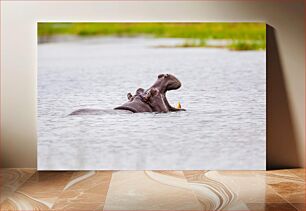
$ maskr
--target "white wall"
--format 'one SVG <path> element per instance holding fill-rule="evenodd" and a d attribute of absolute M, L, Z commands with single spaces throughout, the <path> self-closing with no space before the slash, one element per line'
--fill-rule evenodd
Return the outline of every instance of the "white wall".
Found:
<path fill-rule="evenodd" d="M 288 95 L 289 108 L 293 126 L 294 140 L 283 140 L 282 148 L 278 149 L 278 141 L 273 134 L 270 140 L 275 144 L 268 151 L 268 162 L 273 166 L 304 166 L 305 104 L 304 100 L 305 92 L 305 38 L 304 5 L 303 1 L 239 1 L 170 1 L 166 2 L 158 1 L 136 1 L 132 2 L 120 1 L 113 2 L 99 1 L 1 1 L 1 160 L 4 167 L 36 167 L 36 63 L 36 42 L 36 21 L 210 21 L 227 22 L 232 21 L 265 22 L 275 28 L 277 41 L 285 83 L 285 91 Z M 298 160 L 292 159 L 290 155 L 286 155 L 286 148 L 297 147 L 291 153 L 297 152 Z"/>

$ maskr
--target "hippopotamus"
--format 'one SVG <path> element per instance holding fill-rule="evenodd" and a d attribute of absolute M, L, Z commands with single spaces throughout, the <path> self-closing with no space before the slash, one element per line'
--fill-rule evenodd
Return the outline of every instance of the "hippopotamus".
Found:
<path fill-rule="evenodd" d="M 181 82 L 174 76 L 170 74 L 159 74 L 156 82 L 148 89 L 146 91 L 142 88 L 137 89 L 136 93 L 134 96 L 130 93 L 127 93 L 128 101 L 122 105 L 115 108 L 117 110 L 126 110 L 131 111 L 135 113 L 144 112 L 166 112 L 181 111 L 185 111 L 185 109 L 176 108 L 171 106 L 168 101 L 166 97 L 166 93 L 167 91 L 179 89 L 181 86 Z"/>
<path fill-rule="evenodd" d="M 122 105 L 114 108 L 116 110 L 122 110 L 131 112 L 135 113 L 148 112 L 168 112 L 181 111 L 185 111 L 185 109 L 172 107 L 168 101 L 166 97 L 166 93 L 167 91 L 179 89 L 181 86 L 181 82 L 174 76 L 170 74 L 159 74 L 157 80 L 151 87 L 146 90 L 142 88 L 137 88 L 135 95 L 133 95 L 130 93 L 127 94 L 128 101 Z M 80 109 L 71 113 L 70 115 L 94 114 L 99 114 L 104 112 L 106 110 L 98 109 Z"/>

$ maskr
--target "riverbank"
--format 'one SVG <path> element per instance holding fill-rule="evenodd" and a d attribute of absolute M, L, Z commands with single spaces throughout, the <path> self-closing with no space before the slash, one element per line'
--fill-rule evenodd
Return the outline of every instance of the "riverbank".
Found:
<path fill-rule="evenodd" d="M 184 43 L 180 45 L 170 47 L 182 47 L 186 48 L 199 47 L 213 47 L 208 44 L 208 40 L 228 40 L 228 45 L 222 46 L 232 50 L 264 50 L 266 47 L 266 28 L 264 23 L 38 23 L 38 35 L 40 40 L 49 39 L 53 37 L 77 36 L 82 37 L 103 36 L 124 37 L 136 37 L 140 36 L 160 38 L 180 38 L 185 39 Z"/>

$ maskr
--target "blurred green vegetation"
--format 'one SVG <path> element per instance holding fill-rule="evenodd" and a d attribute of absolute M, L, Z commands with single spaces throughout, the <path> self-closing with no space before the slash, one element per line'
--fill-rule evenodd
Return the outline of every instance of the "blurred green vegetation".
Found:
<path fill-rule="evenodd" d="M 265 49 L 266 29 L 264 23 L 38 23 L 38 36 L 67 35 L 92 36 L 150 36 L 162 38 L 178 38 L 197 39 L 201 41 L 194 42 L 186 41 L 186 45 L 180 47 L 207 47 L 205 40 L 210 39 L 224 39 L 233 41 L 228 47 L 235 50 L 254 50 Z"/>
<path fill-rule="evenodd" d="M 205 39 L 188 39 L 187 41 L 186 39 L 184 43 L 180 45 L 176 45 L 176 47 L 186 47 L 184 48 L 193 47 L 208 47 L 207 43 Z"/>
<path fill-rule="evenodd" d="M 262 50 L 266 49 L 266 43 L 264 39 L 264 41 L 258 40 L 236 40 L 227 46 L 227 47 L 232 50 Z"/>

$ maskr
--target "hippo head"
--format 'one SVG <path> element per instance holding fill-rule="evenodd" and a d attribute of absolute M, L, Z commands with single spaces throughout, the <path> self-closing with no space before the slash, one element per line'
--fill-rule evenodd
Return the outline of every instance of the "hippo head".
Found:
<path fill-rule="evenodd" d="M 158 112 L 181 111 L 185 111 L 185 109 L 172 107 L 168 101 L 166 97 L 166 92 L 170 90 L 175 90 L 181 88 L 181 82 L 174 76 L 170 74 L 159 74 L 157 80 L 149 89 L 145 90 L 141 88 L 137 89 L 135 96 L 130 93 L 126 94 L 129 101 L 121 106 L 114 108 L 117 109 L 128 110 L 134 112 Z"/>
<path fill-rule="evenodd" d="M 160 92 L 164 93 L 170 90 L 175 90 L 180 88 L 181 86 L 181 82 L 174 76 L 170 74 L 161 74 L 159 75 L 157 80 L 152 87 L 157 88 L 161 91 Z"/>
<path fill-rule="evenodd" d="M 155 107 L 158 112 L 179 111 L 184 110 L 186 109 L 175 108 L 171 106 L 166 97 L 166 92 L 170 90 L 175 90 L 180 88 L 181 86 L 181 82 L 174 76 L 170 74 L 159 74 L 158 77 L 157 81 L 153 84 L 154 85 L 145 92 L 150 94 L 148 95 L 150 99 L 149 101 L 148 101 L 151 107 L 155 110 Z M 149 92 L 154 91 L 151 93 Z"/>

